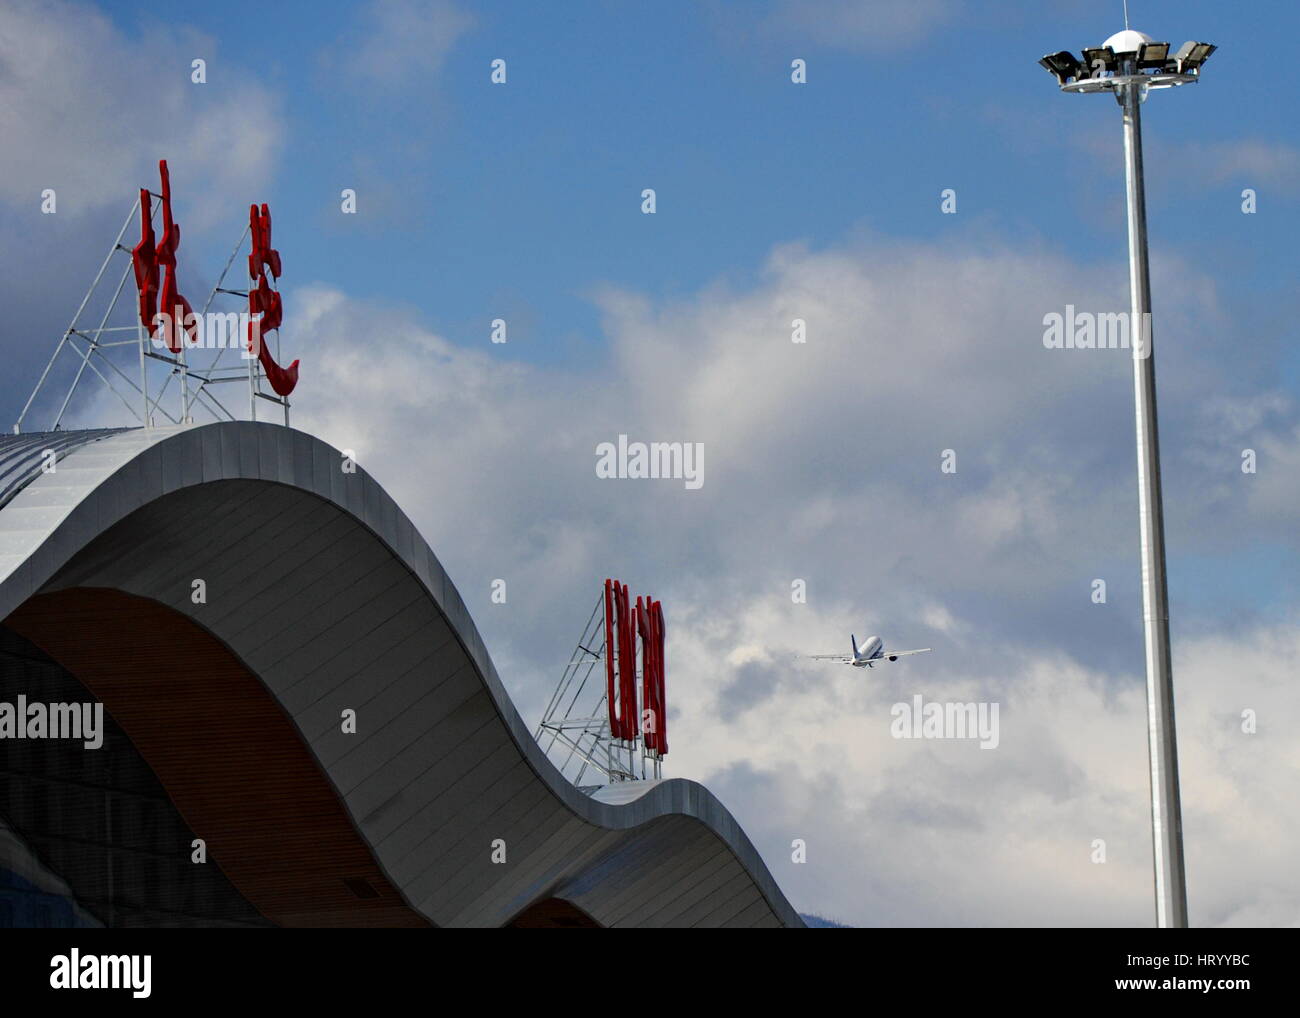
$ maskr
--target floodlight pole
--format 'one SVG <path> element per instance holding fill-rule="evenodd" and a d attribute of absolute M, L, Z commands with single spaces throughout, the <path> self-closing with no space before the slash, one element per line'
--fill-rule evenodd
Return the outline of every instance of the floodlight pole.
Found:
<path fill-rule="evenodd" d="M 1131 302 L 1130 331 L 1133 353 L 1144 633 L 1147 679 L 1148 736 L 1157 927 L 1186 927 L 1188 923 L 1172 675 L 1153 340 L 1150 324 L 1151 308 L 1140 111 L 1145 86 L 1133 80 L 1121 88 L 1120 102 L 1123 109 Z M 1121 74 L 1135 77 L 1138 71 L 1136 59 L 1122 57 Z"/>

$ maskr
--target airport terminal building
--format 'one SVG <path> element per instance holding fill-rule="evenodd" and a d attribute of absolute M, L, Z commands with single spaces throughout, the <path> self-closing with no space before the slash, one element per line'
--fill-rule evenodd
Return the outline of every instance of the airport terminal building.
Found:
<path fill-rule="evenodd" d="M 803 925 L 740 826 L 706 787 L 683 779 L 628 781 L 589 794 L 571 785 L 549 761 L 512 705 L 464 604 L 432 551 L 390 496 L 360 466 L 348 471 L 343 454 L 304 432 L 267 423 L 225 421 L 211 424 L 12 435 L 0 444 L 0 926 L 114 927 L 245 926 L 661 926 L 798 927 Z"/>

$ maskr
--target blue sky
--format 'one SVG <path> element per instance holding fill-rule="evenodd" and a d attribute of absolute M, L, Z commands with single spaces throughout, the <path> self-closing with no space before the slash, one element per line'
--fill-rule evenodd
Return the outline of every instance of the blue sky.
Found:
<path fill-rule="evenodd" d="M 1059 239 L 1083 256 L 1107 259 L 1123 251 L 1117 112 L 1108 98 L 1058 95 L 1035 60 L 1044 52 L 1099 43 L 1118 22 L 1119 3 L 1019 3 L 944 5 L 923 38 L 879 45 L 852 35 L 837 47 L 793 30 L 763 26 L 763 4 L 589 3 L 489 3 L 466 8 L 471 20 L 441 61 L 404 70 L 393 87 L 355 80 L 339 69 L 340 54 L 375 21 L 352 4 L 320 4 L 306 17 L 292 4 L 192 5 L 182 20 L 213 40 L 193 50 L 211 61 L 210 89 L 236 68 L 255 68 L 285 110 L 282 159 L 264 194 L 283 224 L 315 224 L 319 241 L 294 247 L 293 276 L 361 289 L 376 298 L 411 304 L 447 337 L 473 344 L 502 306 L 529 321 L 512 355 L 545 360 L 600 356 L 599 322 L 585 294 L 609 282 L 663 296 L 692 291 L 717 279 L 751 281 L 769 247 L 796 239 L 823 247 L 864 228 L 895 237 L 940 239 L 955 230 L 987 232 L 1009 243 Z M 1235 292 L 1275 306 L 1292 273 L 1283 252 L 1298 199 L 1294 165 L 1283 189 L 1238 172 L 1162 162 L 1160 154 L 1254 138 L 1295 145 L 1298 125 L 1280 99 L 1300 89 L 1295 62 L 1277 60 L 1265 74 L 1250 69 L 1256 39 L 1285 37 L 1300 21 L 1293 4 L 1136 3 L 1133 20 L 1159 39 L 1191 31 L 1224 42 L 1203 87 L 1161 96 L 1147 108 L 1152 232 L 1158 244 L 1206 254 L 1207 237 Z M 126 33 L 153 22 L 156 5 L 111 2 L 103 7 Z M 1243 218 L 1233 195 L 1251 185 L 1264 190 L 1264 214 Z M 955 221 L 934 214 L 942 187 L 958 189 L 961 213 Z M 338 215 L 338 191 L 356 187 L 363 214 L 349 221 Z M 807 86 L 791 86 L 788 61 L 797 55 L 811 62 Z M 654 220 L 639 214 L 643 187 L 655 187 L 660 207 Z M 489 63 L 499 56 L 508 60 L 508 85 L 489 85 Z M 1071 140 L 1097 136 L 1109 144 L 1078 151 Z"/>
<path fill-rule="evenodd" d="M 1127 307 L 1120 112 L 1110 97 L 1062 95 L 1036 61 L 1044 53 L 1099 44 L 1123 25 L 1120 2 L 959 0 L 550 4 L 380 0 L 360 5 L 193 5 L 18 3 L 0 21 L 0 205 L 5 404 L 15 416 L 136 192 L 168 157 L 183 235 L 180 282 L 192 301 L 210 287 L 253 201 L 270 203 L 284 267 L 286 353 L 303 361 L 294 423 L 359 456 L 408 511 L 457 583 L 522 714 L 536 717 L 607 574 L 662 597 L 668 615 L 670 716 L 677 732 L 669 773 L 705 779 L 737 814 L 797 906 L 859 923 L 1145 924 L 1150 914 L 1131 368 L 1126 354 L 1043 349 L 1045 313 Z M 1172 606 L 1193 921 L 1282 926 L 1300 914 L 1294 797 L 1300 604 L 1300 359 L 1296 355 L 1294 231 L 1300 209 L 1300 69 L 1284 58 L 1261 70 L 1255 54 L 1300 30 L 1295 4 L 1133 1 L 1133 26 L 1176 45 L 1191 37 L 1218 43 L 1200 84 L 1156 94 L 1143 106 Z M 1009 729 L 999 753 L 882 743 L 890 703 L 914 694 L 1000 697 Z M 706 443 L 708 479 L 700 491 L 594 478 L 592 449 L 619 435 Z M 797 654 L 842 650 L 850 631 L 936 651 L 866 684 L 797 662 Z M 1104 880 L 1085 859 L 1092 837 L 1110 837 L 1116 857 Z M 1233 734 L 1244 706 L 1269 719 L 1254 742 Z M 81 404 L 76 424 L 114 423 L 111 405 Z M 814 847 L 806 867 L 784 862 L 793 836 Z M 510 580 L 509 607 L 488 600 L 494 578 Z M 791 578 L 808 580 L 809 605 L 790 604 Z M 789 343 L 792 317 L 809 321 L 808 345 Z M 58 189 L 59 214 L 40 214 L 44 187 Z M 492 319 L 508 320 L 509 343 L 489 343 Z M 960 456 L 955 477 L 937 469 L 945 448 Z M 1239 471 L 1242 449 L 1258 451 L 1258 474 Z M 942 189 L 957 191 L 958 214 L 940 214 Z M 356 189 L 357 214 L 340 213 L 341 189 Z M 807 85 L 790 82 L 792 59 L 807 60 Z M 1088 598 L 1096 577 L 1108 581 L 1108 605 Z M 507 84 L 489 82 L 493 59 L 507 60 Z M 207 84 L 188 80 L 195 57 L 207 60 Z M 657 213 L 641 214 L 642 189 L 656 189 Z M 1257 191 L 1258 213 L 1242 214 L 1242 189 Z"/>

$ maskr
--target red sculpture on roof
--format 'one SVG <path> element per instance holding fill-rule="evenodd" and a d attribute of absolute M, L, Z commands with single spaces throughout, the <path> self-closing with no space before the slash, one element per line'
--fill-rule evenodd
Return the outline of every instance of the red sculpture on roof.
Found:
<path fill-rule="evenodd" d="M 166 160 L 159 160 L 163 225 L 162 237 L 154 240 L 151 194 L 146 188 L 140 190 L 141 238 L 131 253 L 138 294 L 138 312 L 141 323 L 175 354 L 182 349 L 184 332 L 194 341 L 198 324 L 191 306 L 177 288 L 177 253 L 180 243 L 180 227 L 173 217 L 169 171 Z M 267 280 L 266 269 L 277 282 L 282 270 L 280 253 L 271 246 L 271 217 L 267 203 L 260 206 L 250 204 L 249 217 L 252 250 L 249 257 L 250 284 L 248 294 L 250 316 L 261 316 L 249 322 L 247 336 L 248 350 L 255 354 L 272 389 L 280 396 L 288 396 L 297 385 L 300 361 L 296 360 L 286 369 L 278 365 L 263 341 L 264 335 L 279 328 L 283 319 L 282 295 Z M 163 271 L 161 289 L 159 285 L 160 267 Z"/>
<path fill-rule="evenodd" d="M 262 314 L 260 320 L 250 321 L 248 333 L 249 349 L 254 349 L 268 381 L 274 391 L 281 396 L 288 396 L 297 385 L 300 361 L 296 360 L 286 369 L 276 363 L 264 340 L 266 334 L 278 328 L 282 321 L 282 300 L 278 291 L 272 288 L 266 277 L 267 267 L 277 282 L 281 272 L 281 262 L 279 252 L 271 248 L 271 218 L 268 205 L 264 203 L 259 210 L 255 204 L 250 206 L 250 232 L 252 239 L 252 251 L 249 256 L 250 287 L 248 295 L 250 315 Z"/>

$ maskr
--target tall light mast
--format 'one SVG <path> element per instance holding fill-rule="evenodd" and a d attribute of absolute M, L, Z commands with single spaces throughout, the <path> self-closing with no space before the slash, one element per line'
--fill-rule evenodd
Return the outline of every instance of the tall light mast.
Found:
<path fill-rule="evenodd" d="M 1171 57 L 1170 44 L 1126 28 L 1095 48 L 1082 50 L 1082 61 L 1066 50 L 1039 60 L 1066 92 L 1111 92 L 1122 109 L 1126 179 L 1130 297 L 1129 331 L 1133 352 L 1142 589 L 1147 686 L 1149 759 L 1156 918 L 1158 927 L 1186 927 L 1188 923 L 1174 708 L 1155 381 L 1140 111 L 1149 91 L 1199 81 L 1201 65 L 1217 47 L 1206 43 L 1187 42 Z"/>

